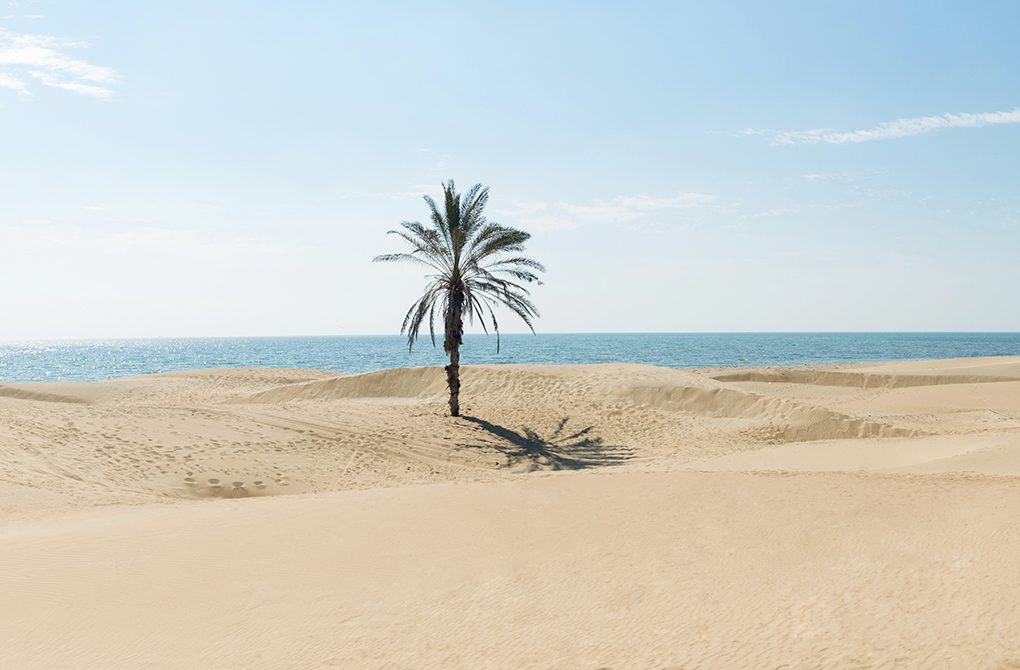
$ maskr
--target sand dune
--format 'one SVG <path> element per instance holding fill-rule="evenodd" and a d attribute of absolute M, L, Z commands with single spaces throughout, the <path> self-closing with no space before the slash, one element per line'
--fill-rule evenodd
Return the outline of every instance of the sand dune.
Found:
<path fill-rule="evenodd" d="M 205 370 L 89 384 L 0 384 L 0 601 L 0 667 L 158 668 L 194 664 L 220 668 L 557 667 L 1005 667 L 1020 662 L 1019 536 L 1012 531 L 1020 500 L 1020 357 L 786 369 L 672 370 L 636 365 L 466 367 L 462 419 L 445 417 L 445 377 L 437 367 L 348 375 L 305 370 Z"/>
<path fill-rule="evenodd" d="M 30 400 L 44 402 L 87 403 L 89 400 L 75 396 L 64 395 L 33 390 L 12 385 L 0 385 L 0 397 L 9 398 L 20 400 Z"/>
<path fill-rule="evenodd" d="M 840 371 L 834 370 L 807 370 L 786 369 L 771 371 L 752 371 L 728 373 L 714 376 L 715 380 L 736 382 L 749 381 L 810 384 L 826 386 L 849 386 L 863 388 L 894 388 L 956 384 L 967 384 L 1015 381 L 1016 377 L 972 374 L 949 374 L 933 375 L 911 374 L 890 374 Z"/>

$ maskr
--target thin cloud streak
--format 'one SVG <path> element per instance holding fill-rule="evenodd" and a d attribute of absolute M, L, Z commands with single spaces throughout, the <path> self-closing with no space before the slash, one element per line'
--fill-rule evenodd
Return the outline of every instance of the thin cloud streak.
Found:
<path fill-rule="evenodd" d="M 110 68 L 96 65 L 69 55 L 64 50 L 83 46 L 79 43 L 63 41 L 51 36 L 13 33 L 0 27 L 0 69 L 0 87 L 14 90 L 23 95 L 31 95 L 30 89 L 26 83 L 6 69 L 19 69 L 25 71 L 41 85 L 75 92 L 94 97 L 112 97 L 114 93 L 110 86 L 117 83 L 119 76 Z"/>
<path fill-rule="evenodd" d="M 589 224 L 628 223 L 645 221 L 657 214 L 674 211 L 698 209 L 716 205 L 719 199 L 716 195 L 691 192 L 679 192 L 668 195 L 656 196 L 645 194 L 625 195 L 586 204 L 579 204 L 563 202 L 518 202 L 510 209 L 499 213 L 508 215 L 530 227 L 538 229 L 570 229 Z"/>
<path fill-rule="evenodd" d="M 940 115 L 897 119 L 879 124 L 873 128 L 847 131 L 841 131 L 829 128 L 822 128 L 799 131 L 776 131 L 756 129 L 745 129 L 739 134 L 751 136 L 765 136 L 771 138 L 774 144 L 783 145 L 816 144 L 828 144 L 841 145 L 902 138 L 920 135 L 941 130 L 960 128 L 975 128 L 985 126 L 1020 123 L 1020 107 L 1007 111 L 972 113 L 948 113 Z"/>
<path fill-rule="evenodd" d="M 53 77 L 44 72 L 34 71 L 30 74 L 43 85 L 84 94 L 94 97 L 103 98 L 111 97 L 115 94 L 112 90 L 99 86 L 72 81 L 64 81 Z"/>

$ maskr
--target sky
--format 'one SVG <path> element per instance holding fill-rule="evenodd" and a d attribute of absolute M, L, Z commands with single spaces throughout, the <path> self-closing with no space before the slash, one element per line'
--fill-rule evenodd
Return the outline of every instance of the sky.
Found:
<path fill-rule="evenodd" d="M 462 189 L 479 182 L 490 187 L 489 219 L 530 230 L 529 254 L 547 264 L 545 284 L 534 290 L 541 332 L 917 331 L 1020 331 L 1020 2 L 614 2 L 415 3 L 0 0 L 0 340 L 199 336 L 393 334 L 424 282 L 420 268 L 371 263 L 372 256 L 401 249 L 387 230 L 427 216 L 421 197 L 452 177 Z M 525 329 L 503 316 L 507 333 Z"/>

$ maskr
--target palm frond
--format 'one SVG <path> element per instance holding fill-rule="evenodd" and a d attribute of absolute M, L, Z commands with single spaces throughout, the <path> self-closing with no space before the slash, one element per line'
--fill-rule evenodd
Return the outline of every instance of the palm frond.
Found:
<path fill-rule="evenodd" d="M 427 266 L 442 272 L 443 269 L 419 255 L 404 253 L 396 253 L 394 254 L 385 254 L 377 256 L 372 259 L 373 262 L 409 262 Z"/>

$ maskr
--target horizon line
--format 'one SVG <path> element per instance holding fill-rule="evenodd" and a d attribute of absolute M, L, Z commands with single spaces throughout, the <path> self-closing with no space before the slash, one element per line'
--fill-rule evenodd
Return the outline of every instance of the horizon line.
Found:
<path fill-rule="evenodd" d="M 918 335 L 922 334 L 937 335 L 943 334 L 964 335 L 1020 335 L 1020 330 L 788 330 L 735 330 L 731 331 L 580 331 L 520 332 L 500 333 L 501 337 L 521 335 L 527 336 L 550 335 L 554 336 L 575 335 L 851 335 Z M 201 335 L 82 337 L 0 339 L 0 345 L 32 343 L 113 342 L 176 340 L 282 339 L 325 339 L 348 338 L 375 338 L 380 337 L 406 339 L 406 335 L 387 333 L 365 333 L 361 334 L 298 335 Z M 464 334 L 465 337 L 492 337 L 493 333 L 473 332 Z M 428 342 L 428 334 L 418 338 Z"/>

